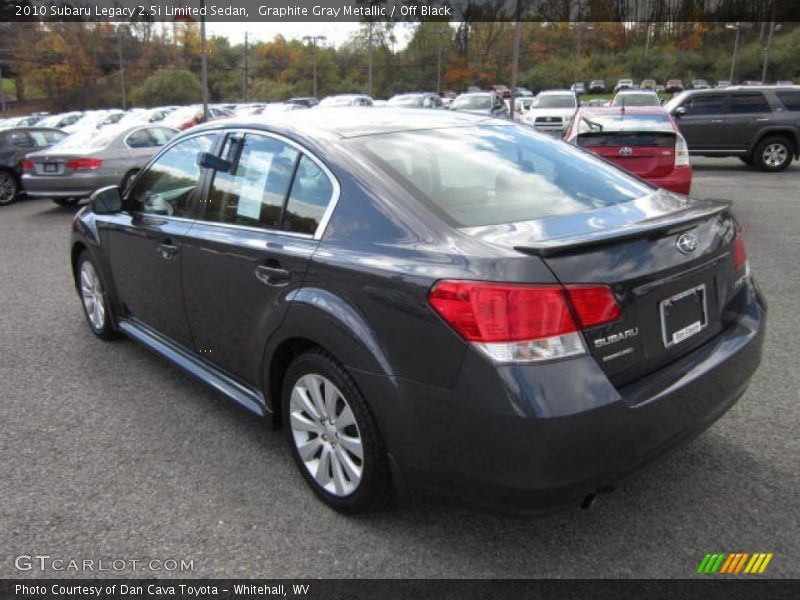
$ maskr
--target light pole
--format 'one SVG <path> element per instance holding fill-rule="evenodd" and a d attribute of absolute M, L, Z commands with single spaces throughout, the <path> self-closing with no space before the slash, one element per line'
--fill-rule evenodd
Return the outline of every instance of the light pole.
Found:
<path fill-rule="evenodd" d="M 244 45 L 243 68 L 242 91 L 242 101 L 244 104 L 247 100 L 248 76 L 248 32 L 245 32 L 244 37 Z"/>
<path fill-rule="evenodd" d="M 779 23 L 777 26 L 775 21 L 771 22 L 767 38 L 764 49 L 764 59 L 761 78 L 761 83 L 765 83 L 766 79 L 768 65 L 769 59 L 769 53 L 773 32 L 781 30 L 781 26 Z"/>
<path fill-rule="evenodd" d="M 725 26 L 728 29 L 735 29 L 736 31 L 735 43 L 731 63 L 730 75 L 729 79 L 732 85 L 735 83 L 734 78 L 739 46 L 740 36 L 741 29 L 752 27 L 752 23 L 737 22 L 735 23 L 730 23 Z"/>
<path fill-rule="evenodd" d="M 6 113 L 6 101 L 4 85 L 3 76 L 3 65 L 4 64 L 0 63 L 0 112 Z"/>
<path fill-rule="evenodd" d="M 373 79 L 372 50 L 373 20 L 372 22 L 370 19 L 368 29 L 368 94 L 371 98 L 373 87 Z"/>
<path fill-rule="evenodd" d="M 209 117 L 208 102 L 208 83 L 207 74 L 206 43 L 205 10 L 205 0 L 201 0 L 200 4 L 202 9 L 201 16 L 200 30 L 201 44 L 201 80 L 203 111 L 203 121 L 207 122 Z"/>
<path fill-rule="evenodd" d="M 582 32 L 585 30 L 592 30 L 594 26 L 588 25 L 584 22 L 576 22 L 575 27 L 577 30 L 577 57 L 574 83 L 577 83 L 581 79 L 582 75 Z"/>
<path fill-rule="evenodd" d="M 303 40 L 310 43 L 312 47 L 312 59 L 313 81 L 313 97 L 317 99 L 317 43 L 326 41 L 326 36 L 322 35 L 318 35 L 316 36 L 303 36 Z"/>
<path fill-rule="evenodd" d="M 123 55 L 122 35 L 127 31 L 127 27 L 124 25 L 119 25 L 117 28 L 118 54 L 118 58 L 120 77 L 122 110 L 127 110 L 126 94 L 125 75 Z"/>
<path fill-rule="evenodd" d="M 514 32 L 511 76 L 510 113 L 511 120 L 515 121 L 516 99 L 516 93 L 519 58 L 519 50 L 521 33 L 520 16 L 520 0 L 516 0 Z"/>

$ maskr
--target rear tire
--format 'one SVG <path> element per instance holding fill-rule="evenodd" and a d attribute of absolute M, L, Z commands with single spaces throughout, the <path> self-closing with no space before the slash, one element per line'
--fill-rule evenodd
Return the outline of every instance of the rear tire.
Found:
<path fill-rule="evenodd" d="M 763 139 L 756 147 L 753 154 L 754 163 L 760 170 L 771 172 L 777 172 L 786 169 L 791 163 L 794 157 L 794 149 L 793 145 L 787 138 L 780 136 L 770 136 Z"/>
<path fill-rule="evenodd" d="M 335 510 L 349 514 L 369 512 L 384 504 L 391 490 L 388 462 L 383 441 L 374 418 L 365 400 L 349 375 L 335 359 L 320 348 L 298 356 L 287 369 L 283 384 L 282 401 L 282 414 L 283 424 L 293 457 L 304 479 L 320 499 Z"/>
<path fill-rule="evenodd" d="M 76 279 L 79 294 L 86 319 L 92 333 L 103 340 L 110 340 L 119 336 L 113 326 L 107 295 L 98 270 L 88 253 L 84 251 L 80 255 L 77 262 Z"/>
<path fill-rule="evenodd" d="M 53 202 L 62 207 L 73 207 L 77 205 L 81 198 L 75 197 L 71 197 L 69 198 L 52 198 Z"/>
<path fill-rule="evenodd" d="M 16 178 L 10 171 L 0 170 L 0 206 L 4 206 L 13 202 L 18 196 L 20 189 L 19 183 Z"/>

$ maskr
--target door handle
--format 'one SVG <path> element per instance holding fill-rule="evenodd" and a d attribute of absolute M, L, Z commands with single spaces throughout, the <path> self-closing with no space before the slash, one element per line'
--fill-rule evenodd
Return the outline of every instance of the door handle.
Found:
<path fill-rule="evenodd" d="M 711 122 L 709 123 L 716 124 L 722 123 L 725 121 L 722 119 L 713 119 L 709 121 Z"/>
<path fill-rule="evenodd" d="M 278 287 L 287 285 L 291 278 L 291 274 L 288 270 L 277 267 L 267 266 L 261 265 L 256 268 L 254 272 L 256 278 L 266 285 Z"/>
<path fill-rule="evenodd" d="M 758 122 L 767 122 L 771 120 L 771 119 L 767 117 L 764 117 L 760 118 L 756 118 L 755 121 Z"/>
<path fill-rule="evenodd" d="M 166 240 L 158 245 L 156 249 L 162 258 L 169 260 L 178 254 L 180 248 L 176 245 L 172 244 L 170 240 Z"/>

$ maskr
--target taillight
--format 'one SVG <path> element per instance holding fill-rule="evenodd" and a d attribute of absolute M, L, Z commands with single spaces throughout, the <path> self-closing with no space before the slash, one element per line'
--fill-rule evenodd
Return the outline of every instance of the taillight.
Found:
<path fill-rule="evenodd" d="M 688 146 L 683 136 L 676 134 L 675 151 L 674 166 L 690 166 L 690 159 Z"/>
<path fill-rule="evenodd" d="M 30 172 L 30 171 L 34 171 L 35 167 L 33 161 L 26 159 L 21 162 L 23 171 Z"/>
<path fill-rule="evenodd" d="M 100 168 L 104 162 L 100 159 L 92 158 L 81 158 L 77 159 L 70 159 L 66 161 L 66 167 L 75 170 L 94 170 Z"/>
<path fill-rule="evenodd" d="M 747 265 L 747 254 L 745 246 L 743 234 L 741 229 L 738 229 L 734 238 L 733 247 L 733 260 L 735 269 L 739 270 Z"/>
<path fill-rule="evenodd" d="M 528 362 L 546 360 L 584 354 L 585 350 L 579 330 L 615 320 L 619 317 L 619 308 L 608 286 L 580 285 L 572 286 L 511 284 L 445 280 L 437 283 L 429 292 L 428 301 L 434 310 L 465 339 L 499 362 Z"/>

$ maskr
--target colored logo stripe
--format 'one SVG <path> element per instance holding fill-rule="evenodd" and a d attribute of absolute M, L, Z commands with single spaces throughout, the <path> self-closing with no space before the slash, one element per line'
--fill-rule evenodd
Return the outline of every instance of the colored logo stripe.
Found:
<path fill-rule="evenodd" d="M 773 553 L 706 553 L 696 571 L 699 574 L 739 574 L 743 572 L 745 574 L 762 574 L 773 557 Z"/>

